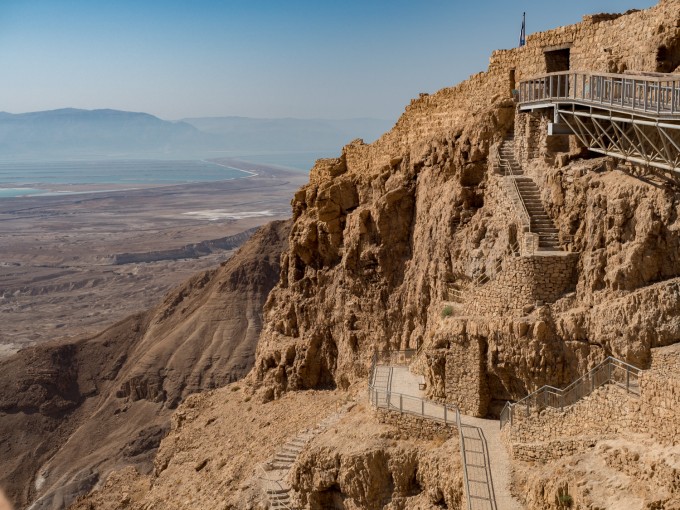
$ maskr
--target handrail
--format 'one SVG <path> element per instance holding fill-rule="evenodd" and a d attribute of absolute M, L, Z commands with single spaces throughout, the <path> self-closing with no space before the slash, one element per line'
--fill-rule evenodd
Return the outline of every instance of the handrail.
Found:
<path fill-rule="evenodd" d="M 680 75 L 669 73 L 657 73 L 663 76 L 653 76 L 643 72 L 637 73 L 629 71 L 625 71 L 623 74 L 617 73 L 596 72 L 580 69 L 572 69 L 574 70 L 561 71 L 549 73 L 539 73 L 520 80 L 520 83 L 539 79 L 548 76 L 569 75 L 573 74 L 592 75 L 615 78 L 625 77 L 638 80 L 659 81 L 676 81 L 680 82 Z"/>
<path fill-rule="evenodd" d="M 377 388 L 374 383 L 373 377 L 378 361 L 378 352 L 375 351 L 372 358 L 371 370 L 369 376 L 369 402 L 374 407 L 416 416 L 448 425 L 455 425 L 458 429 L 462 462 L 463 466 L 467 505 L 468 510 L 472 510 L 472 501 L 463 428 L 467 426 L 462 424 L 460 409 L 453 404 L 435 402 L 424 398 L 392 392 L 390 383 L 386 388 Z M 485 459 L 485 468 L 487 475 L 489 495 L 492 508 L 496 509 L 495 495 L 490 468 L 490 461 L 485 441 L 483 447 Z M 453 412 L 453 418 L 449 420 L 449 412 Z M 439 411 L 433 414 L 432 409 Z M 395 404 L 398 399 L 399 405 Z"/>
<path fill-rule="evenodd" d="M 608 383 L 612 383 L 625 387 L 626 391 L 639 396 L 639 386 L 637 389 L 637 380 L 642 369 L 610 356 L 583 375 L 562 389 L 547 385 L 543 386 L 515 403 L 507 402 L 501 412 L 500 421 L 501 430 L 508 422 L 512 425 L 516 407 L 525 407 L 527 417 L 531 408 L 535 408 L 539 411 L 548 407 L 558 408 L 562 409 L 573 404 L 592 393 L 595 389 Z M 625 383 L 617 379 L 618 374 L 617 370 L 625 372 Z M 631 376 L 635 380 L 631 382 Z"/>
<path fill-rule="evenodd" d="M 680 115 L 680 77 L 673 75 L 657 77 L 629 74 L 596 73 L 584 71 L 569 71 L 541 75 L 520 81 L 519 86 L 519 104 L 525 104 L 560 101 L 566 101 L 607 108 L 638 112 L 657 116 L 664 115 Z"/>
<path fill-rule="evenodd" d="M 444 404 L 419 397 L 393 392 L 386 388 L 377 388 L 373 385 L 369 385 L 369 400 L 374 407 L 390 410 L 398 411 L 402 414 L 408 414 L 417 416 L 449 425 L 455 423 L 455 418 L 459 413 L 457 406 L 450 404 Z M 433 409 L 441 411 L 441 416 L 425 411 L 429 411 Z M 403 404 L 416 403 L 417 405 L 410 406 Z M 449 418 L 449 412 L 453 413 L 451 418 Z M 398 406 L 395 402 L 399 402 Z"/>
<path fill-rule="evenodd" d="M 464 473 L 464 479 L 466 486 L 467 502 L 467 506 L 468 510 L 472 510 L 472 502 L 470 497 L 470 493 L 469 478 L 467 467 L 467 459 L 465 449 L 464 441 L 464 437 L 462 431 L 462 425 L 460 415 L 458 412 L 456 418 L 456 423 L 459 433 L 459 437 L 461 454 Z"/>
<path fill-rule="evenodd" d="M 266 472 L 261 464 L 257 464 L 257 468 L 261 471 L 260 479 L 269 482 L 276 484 L 282 492 L 286 492 L 285 488 L 282 485 L 279 480 L 275 480 L 268 477 Z M 271 505 L 273 502 L 270 497 L 270 495 L 264 487 L 260 483 L 260 487 L 264 495 Z M 283 506 L 287 510 L 293 510 L 285 501 L 277 500 L 277 503 Z"/>

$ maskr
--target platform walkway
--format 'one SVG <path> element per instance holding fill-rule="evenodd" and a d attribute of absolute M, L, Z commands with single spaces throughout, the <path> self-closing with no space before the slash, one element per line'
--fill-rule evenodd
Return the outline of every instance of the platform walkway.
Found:
<path fill-rule="evenodd" d="M 621 159 L 637 165 L 642 165 L 680 173 L 680 76 L 673 74 L 609 74 L 573 71 L 546 74 L 520 81 L 517 98 L 520 111 L 550 110 L 554 122 L 548 126 L 548 135 L 575 135 L 585 147 L 594 152 Z"/>
<path fill-rule="evenodd" d="M 500 438 L 500 428 L 497 420 L 489 420 L 460 415 L 460 435 L 470 500 L 469 510 L 522 510 L 522 506 L 510 492 L 510 476 L 511 468 L 508 454 Z M 425 416 L 431 413 L 443 420 L 443 406 L 425 399 L 424 392 L 419 388 L 423 377 L 411 373 L 407 366 L 391 366 L 377 365 L 375 373 L 381 373 L 380 380 L 385 382 L 382 386 L 390 395 L 402 395 L 402 408 L 410 414 L 420 414 L 421 410 L 418 406 L 425 406 Z M 399 411 L 398 403 L 393 402 L 397 397 L 391 396 L 390 410 Z M 449 415 L 448 422 L 452 421 Z"/>

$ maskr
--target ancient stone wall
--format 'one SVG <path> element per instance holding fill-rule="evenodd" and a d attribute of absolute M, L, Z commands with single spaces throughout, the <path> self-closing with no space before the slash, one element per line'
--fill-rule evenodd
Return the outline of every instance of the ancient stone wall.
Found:
<path fill-rule="evenodd" d="M 508 313 L 513 314 L 522 314 L 525 307 L 545 302 L 553 302 L 566 293 L 573 290 L 576 282 L 575 267 L 578 258 L 577 254 L 564 253 L 559 255 L 537 255 L 513 257 L 507 257 L 503 262 L 503 269 L 497 274 L 495 279 L 482 286 L 475 289 L 469 299 L 467 311 L 468 315 L 488 315 Z"/>
<path fill-rule="evenodd" d="M 652 9 L 621 15 L 595 15 L 585 16 L 582 23 L 562 27 L 528 36 L 526 46 L 510 50 L 498 50 L 493 53 L 490 62 L 489 71 L 499 73 L 515 68 L 515 76 L 517 81 L 548 72 L 545 51 L 569 48 L 569 67 L 573 70 L 590 70 L 600 72 L 649 71 L 673 70 L 680 64 L 677 53 L 673 53 L 670 62 L 657 61 L 660 47 L 674 48 L 678 46 L 678 0 L 664 1 Z"/>
<path fill-rule="evenodd" d="M 471 338 L 463 336 L 458 336 L 450 344 L 446 354 L 445 369 L 445 401 L 456 405 L 462 413 L 477 416 L 486 416 L 490 399 L 489 391 L 486 382 L 486 374 L 484 364 L 486 357 L 486 345 L 481 338 Z"/>

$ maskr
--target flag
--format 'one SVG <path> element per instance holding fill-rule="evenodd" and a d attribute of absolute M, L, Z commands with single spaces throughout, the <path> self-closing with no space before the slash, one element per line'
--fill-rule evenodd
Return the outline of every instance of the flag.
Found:
<path fill-rule="evenodd" d="M 525 19 L 526 13 L 523 13 L 523 19 L 521 29 L 519 44 L 519 47 L 525 46 L 526 42 L 526 32 Z"/>

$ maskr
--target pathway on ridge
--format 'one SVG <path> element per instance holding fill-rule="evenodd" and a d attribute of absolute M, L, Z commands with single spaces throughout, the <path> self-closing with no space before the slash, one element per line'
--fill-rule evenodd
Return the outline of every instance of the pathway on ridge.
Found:
<path fill-rule="evenodd" d="M 485 439 L 488 452 L 497 508 L 501 510 L 521 510 L 525 507 L 510 493 L 511 471 L 511 466 L 508 452 L 501 441 L 499 421 L 472 417 L 461 414 L 461 423 L 472 428 L 479 428 Z M 388 369 L 392 371 L 390 379 L 391 384 L 389 388 L 392 392 L 419 398 L 424 398 L 424 392 L 418 388 L 423 377 L 411 373 L 407 367 L 400 366 L 382 367 L 384 371 Z M 473 439 L 471 434 L 466 434 L 466 439 Z"/>

